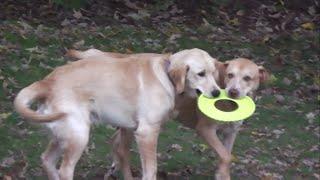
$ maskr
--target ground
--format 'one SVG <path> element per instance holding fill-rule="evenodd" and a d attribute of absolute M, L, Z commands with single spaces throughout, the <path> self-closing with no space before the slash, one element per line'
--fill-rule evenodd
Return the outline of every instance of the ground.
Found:
<path fill-rule="evenodd" d="M 149 52 L 175 52 L 183 49 L 196 47 L 206 50 L 214 57 L 222 61 L 238 57 L 247 57 L 264 66 L 272 75 L 271 81 L 260 89 L 256 100 L 257 110 L 253 116 L 246 121 L 236 141 L 233 152 L 232 175 L 233 179 L 320 179 L 319 147 L 319 100 L 319 23 L 318 4 L 308 1 L 301 5 L 296 1 L 258 1 L 252 0 L 247 3 L 239 3 L 239 1 L 202 1 L 192 8 L 193 4 L 181 5 L 181 1 L 175 5 L 172 0 L 158 1 L 132 1 L 111 1 L 107 3 L 90 1 L 90 4 L 80 9 L 73 10 L 43 1 L 28 1 L 21 3 L 7 0 L 2 4 L 0 15 L 0 81 L 2 85 L 0 92 L 0 178 L 9 179 L 46 179 L 40 164 L 40 155 L 44 150 L 48 141 L 45 132 L 39 125 L 26 122 L 13 111 L 12 101 L 18 91 L 29 84 L 44 77 L 55 67 L 72 60 L 64 56 L 66 49 L 74 48 L 83 50 L 94 47 L 101 50 L 126 53 Z M 184 127 L 175 121 L 170 121 L 165 125 L 159 139 L 158 158 L 158 179 L 213 179 L 218 156 L 196 135 L 195 131 Z M 100 124 L 92 128 L 89 146 L 76 167 L 75 179 L 102 179 L 111 164 L 110 147 L 109 140 L 115 130 L 111 127 Z M 132 168 L 135 175 L 139 176 L 141 168 L 135 144 L 132 149 Z M 121 172 L 113 178 L 122 179 Z"/>

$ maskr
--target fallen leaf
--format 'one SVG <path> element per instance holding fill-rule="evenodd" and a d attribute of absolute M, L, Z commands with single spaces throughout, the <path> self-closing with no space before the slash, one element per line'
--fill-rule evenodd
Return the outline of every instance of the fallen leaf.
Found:
<path fill-rule="evenodd" d="M 266 42 L 270 41 L 270 37 L 271 36 L 267 35 L 262 39 L 262 43 L 266 43 Z"/>
<path fill-rule="evenodd" d="M 124 4 L 128 7 L 135 10 L 140 10 L 141 8 L 137 6 L 138 5 L 134 3 L 129 0 L 124 0 L 125 3 Z"/>
<path fill-rule="evenodd" d="M 18 25 L 19 23 L 24 29 L 25 30 L 31 30 L 34 28 L 27 23 L 28 22 L 22 21 L 18 21 Z"/>
<path fill-rule="evenodd" d="M 171 149 L 173 149 L 173 150 L 181 152 L 182 150 L 182 146 L 178 144 L 173 144 L 171 145 Z"/>
<path fill-rule="evenodd" d="M 280 95 L 275 95 L 276 101 L 279 103 L 283 103 L 285 100 L 284 96 Z"/>
<path fill-rule="evenodd" d="M 288 86 L 292 84 L 291 83 L 292 81 L 286 77 L 283 79 L 283 83 Z"/>
<path fill-rule="evenodd" d="M 200 151 L 203 152 L 207 150 L 208 148 L 209 147 L 205 144 L 199 144 Z"/>
<path fill-rule="evenodd" d="M 29 51 L 31 53 L 43 54 L 46 53 L 37 46 L 30 48 L 26 48 L 25 50 Z"/>
<path fill-rule="evenodd" d="M 229 23 L 232 25 L 236 26 L 240 25 L 239 19 L 238 18 L 234 18 L 230 20 L 229 19 Z"/>
<path fill-rule="evenodd" d="M 300 73 L 295 72 L 294 75 L 295 75 L 295 79 L 299 81 L 300 79 L 301 81 L 301 77 Z"/>
<path fill-rule="evenodd" d="M 64 19 L 61 23 L 62 26 L 67 26 L 71 24 L 71 23 L 68 19 Z"/>
<path fill-rule="evenodd" d="M 274 74 L 272 74 L 269 79 L 269 83 L 273 84 L 274 83 L 278 80 Z"/>
<path fill-rule="evenodd" d="M 309 30 L 314 30 L 315 28 L 315 24 L 312 22 L 308 22 L 306 23 L 305 23 L 301 25 L 304 29 Z"/>
<path fill-rule="evenodd" d="M 275 138 L 277 139 L 284 133 L 284 129 L 279 130 L 277 129 L 276 129 L 272 131 L 273 135 L 274 133 L 276 137 Z"/>
<path fill-rule="evenodd" d="M 312 124 L 314 121 L 316 114 L 312 112 L 308 112 L 310 113 L 306 114 L 306 118 L 307 118 L 309 124 Z"/>
<path fill-rule="evenodd" d="M 308 13 L 311 15 L 316 15 L 317 11 L 315 6 L 310 6 L 308 9 Z"/>
<path fill-rule="evenodd" d="M 82 13 L 79 11 L 74 10 L 73 18 L 74 16 L 76 19 L 80 19 L 82 17 Z"/>
<path fill-rule="evenodd" d="M 235 13 L 239 16 L 243 16 L 245 13 L 245 11 L 244 10 L 240 10 Z"/>
<path fill-rule="evenodd" d="M 315 145 L 311 147 L 310 152 L 319 151 L 319 145 Z"/>
<path fill-rule="evenodd" d="M 302 160 L 302 163 L 309 167 L 313 167 L 313 166 L 315 163 L 313 159 L 306 159 Z"/>
<path fill-rule="evenodd" d="M 0 120 L 3 120 L 9 117 L 12 113 L 10 112 L 6 113 L 1 113 L 0 116 Z"/>
<path fill-rule="evenodd" d="M 85 41 L 83 40 L 81 40 L 77 42 L 72 45 L 74 48 L 78 49 L 85 44 Z"/>
<path fill-rule="evenodd" d="M 1 167 L 9 167 L 15 163 L 15 160 L 13 156 L 9 157 L 7 157 L 2 160 L 0 164 Z"/>
<path fill-rule="evenodd" d="M 132 12 L 127 14 L 128 17 L 130 17 L 135 20 L 140 20 L 150 17 L 150 15 L 147 11 L 143 10 L 139 10 L 138 13 L 132 13 Z"/>

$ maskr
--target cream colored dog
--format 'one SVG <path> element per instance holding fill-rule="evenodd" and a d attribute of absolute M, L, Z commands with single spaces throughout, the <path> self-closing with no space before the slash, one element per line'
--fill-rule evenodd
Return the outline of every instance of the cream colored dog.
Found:
<path fill-rule="evenodd" d="M 214 79 L 213 74 L 215 70 L 215 59 L 211 58 L 206 52 L 199 49 L 192 49 L 178 52 L 172 55 L 146 54 L 140 54 L 134 57 L 118 58 L 114 55 L 108 56 L 92 56 L 57 68 L 45 78 L 30 85 L 19 92 L 14 102 L 15 110 L 25 118 L 38 123 L 42 123 L 49 128 L 52 134 L 52 138 L 46 150 L 41 156 L 44 167 L 50 179 L 59 180 L 68 180 L 73 179 L 74 169 L 80 157 L 88 142 L 90 126 L 93 120 L 102 121 L 121 128 L 133 134 L 136 139 L 139 149 L 144 180 L 156 179 L 157 165 L 156 153 L 158 136 L 161 124 L 169 119 L 175 105 L 175 97 L 179 94 L 184 94 L 189 97 L 196 97 L 196 92 L 199 91 L 209 97 L 216 94 L 219 89 Z M 40 107 L 35 111 L 31 108 L 31 104 L 36 101 L 40 102 Z M 61 155 L 62 160 L 59 170 L 56 169 L 56 163 Z M 123 141 L 118 143 L 127 143 L 127 139 Z"/>
<path fill-rule="evenodd" d="M 195 97 L 184 94 L 176 95 L 176 104 L 175 109 L 178 113 L 177 120 L 184 125 L 197 130 L 198 134 L 216 151 L 220 158 L 220 161 L 216 175 L 216 179 L 226 180 L 230 179 L 230 173 L 231 153 L 236 136 L 242 123 L 242 121 L 234 123 L 220 123 L 207 118 L 200 112 L 198 110 Z M 233 98 L 240 98 L 247 95 L 254 96 L 254 92 L 258 89 L 260 83 L 265 82 L 269 76 L 267 72 L 262 66 L 258 66 L 250 60 L 242 58 L 238 58 L 224 63 L 215 61 L 216 67 L 219 71 L 214 71 L 215 78 L 221 88 L 225 88 L 229 96 Z M 114 166 L 113 172 L 119 168 L 124 172 L 125 179 L 132 179 L 129 162 L 129 148 L 133 136 L 131 132 L 121 128 L 115 133 L 113 138 Z M 124 57 L 137 56 L 137 54 L 130 55 L 104 52 L 95 49 L 91 49 L 83 52 L 79 51 L 71 51 L 70 55 L 77 58 L 82 58 L 90 56 L 120 56 Z M 218 130 L 222 132 L 224 138 L 220 140 L 217 135 Z"/>

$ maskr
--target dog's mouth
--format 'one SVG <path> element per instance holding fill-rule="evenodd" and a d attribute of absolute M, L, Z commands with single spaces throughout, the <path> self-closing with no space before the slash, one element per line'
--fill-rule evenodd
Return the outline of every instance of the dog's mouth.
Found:
<path fill-rule="evenodd" d="M 238 96 L 228 94 L 228 97 L 234 99 L 240 99 L 240 97 Z"/>

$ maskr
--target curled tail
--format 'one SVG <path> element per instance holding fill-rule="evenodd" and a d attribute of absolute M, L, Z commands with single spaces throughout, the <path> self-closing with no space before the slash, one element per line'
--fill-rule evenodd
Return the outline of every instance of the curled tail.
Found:
<path fill-rule="evenodd" d="M 75 58 L 82 59 L 91 57 L 100 55 L 104 55 L 105 54 L 101 51 L 96 49 L 91 49 L 84 51 L 82 51 L 71 49 L 67 51 L 66 56 L 72 57 Z"/>
<path fill-rule="evenodd" d="M 47 94 L 49 90 L 47 85 L 42 81 L 38 81 L 23 89 L 19 92 L 14 101 L 14 105 L 15 109 L 20 115 L 29 120 L 36 122 L 50 122 L 63 118 L 66 114 L 61 112 L 57 113 L 47 114 L 42 114 L 38 113 L 30 108 L 30 105 L 37 100 L 41 99 L 46 98 Z"/>
<path fill-rule="evenodd" d="M 115 58 L 126 58 L 132 56 L 129 54 L 124 54 L 112 52 L 104 52 L 97 49 L 90 49 L 85 51 L 73 50 L 75 49 L 71 49 L 67 51 L 65 55 L 69 57 L 80 59 L 91 58 L 91 57 L 100 56 Z"/>

